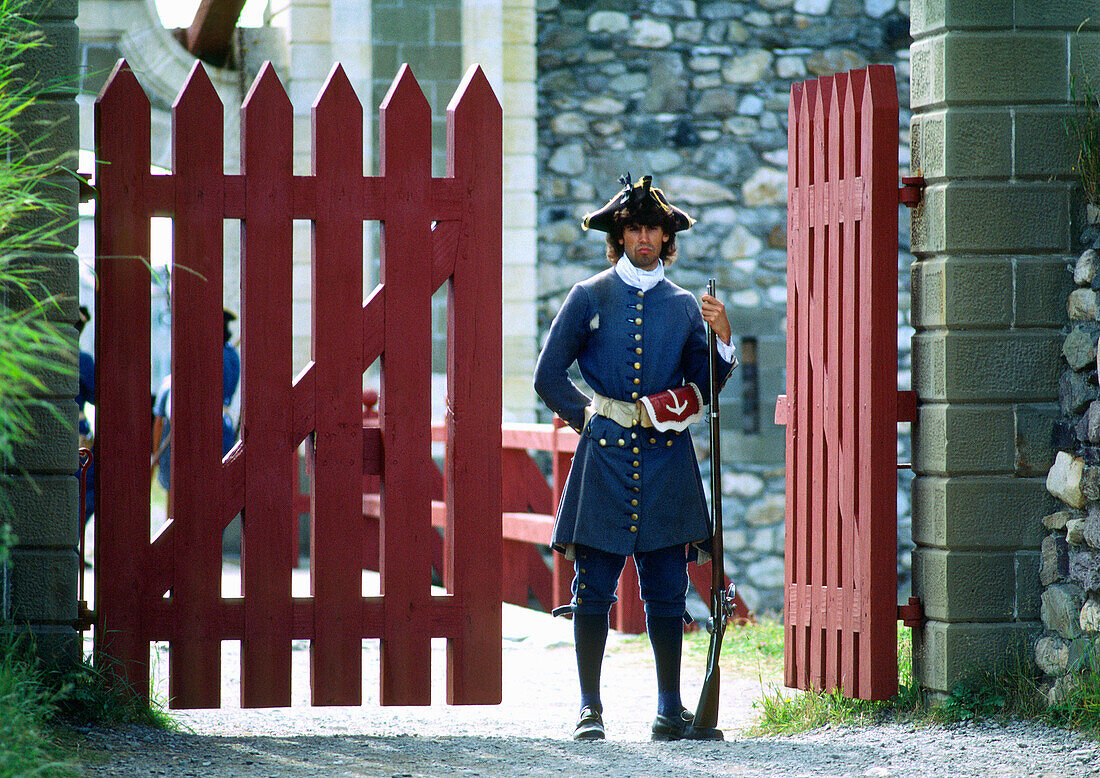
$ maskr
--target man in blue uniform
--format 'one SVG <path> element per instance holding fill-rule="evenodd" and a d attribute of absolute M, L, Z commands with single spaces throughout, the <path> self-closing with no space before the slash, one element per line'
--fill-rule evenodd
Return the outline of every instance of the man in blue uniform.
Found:
<path fill-rule="evenodd" d="M 670 203 L 647 175 L 635 185 L 624 175 L 624 188 L 602 208 L 584 217 L 583 228 L 607 232 L 607 257 L 612 267 L 574 286 L 553 322 L 536 367 L 534 385 L 542 400 L 581 435 L 561 500 L 552 539 L 553 547 L 574 561 L 572 612 L 582 705 L 573 738 L 583 741 L 605 738 L 599 676 L 608 629 L 608 614 L 627 554 L 635 558 L 658 679 L 658 712 L 651 731 L 654 740 L 721 739 L 720 730 L 693 728 L 691 714 L 682 705 L 679 686 L 683 620 L 688 582 L 686 567 L 694 542 L 704 546 L 710 535 L 706 503 L 688 424 L 701 416 L 701 404 L 709 403 L 707 321 L 719 338 L 718 376 L 723 384 L 736 362 L 723 303 L 704 293 L 701 307 L 692 294 L 665 279 L 665 269 L 676 257 L 675 233 L 688 229 L 694 220 Z M 594 396 L 588 397 L 569 379 L 568 370 L 575 361 Z"/>

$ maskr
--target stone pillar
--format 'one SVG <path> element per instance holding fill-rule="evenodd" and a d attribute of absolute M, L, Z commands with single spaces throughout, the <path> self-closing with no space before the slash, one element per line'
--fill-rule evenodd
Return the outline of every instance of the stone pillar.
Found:
<path fill-rule="evenodd" d="M 30 439 L 15 449 L 11 464 L 5 463 L 3 486 L 10 500 L 12 528 L 19 539 L 12 553 L 11 617 L 17 626 L 28 626 L 40 656 L 52 664 L 63 666 L 80 661 L 79 633 L 75 629 L 79 561 L 76 553 L 78 530 L 77 442 L 75 397 L 77 390 L 76 375 L 60 377 L 51 372 L 41 374 L 45 386 L 38 399 L 44 403 L 33 411 L 35 430 Z M 70 163 L 75 169 L 78 126 L 74 93 L 79 57 L 75 0 L 28 0 L 23 13 L 35 21 L 44 35 L 44 43 L 25 54 L 20 75 L 41 82 L 43 91 L 38 104 L 19 131 L 21 137 L 47 133 L 42 149 L 49 156 L 73 153 Z M 76 321 L 78 275 L 75 253 L 78 190 L 73 177 L 60 173 L 51 184 L 51 196 L 61 199 L 74 226 L 61 234 L 62 247 L 38 248 L 29 261 L 41 269 L 36 279 L 44 293 L 56 296 L 62 304 L 48 313 L 58 324 L 69 326 Z M 2 304 L 18 306 L 19 300 L 4 299 Z M 67 357 L 76 365 L 75 348 Z"/>
<path fill-rule="evenodd" d="M 914 211 L 912 237 L 913 384 L 921 403 L 915 443 L 913 497 L 914 593 L 922 599 L 928 622 L 914 635 L 914 664 L 919 681 L 929 690 L 945 692 L 976 670 L 993 666 L 1017 647 L 1025 658 L 1041 626 L 1038 569 L 1043 517 L 1056 506 L 1045 488 L 1045 475 L 1053 460 L 1050 432 L 1059 415 L 1058 380 L 1070 277 L 1067 273 L 1082 210 L 1063 122 L 1069 111 L 1072 73 L 1079 72 L 1077 28 L 1092 4 L 1046 0 L 912 0 L 912 169 L 923 174 L 927 184 L 922 204 Z M 1080 39 L 1096 42 L 1095 23 Z"/>
<path fill-rule="evenodd" d="M 463 0 L 463 69 L 474 63 L 480 64 L 502 103 L 504 127 L 503 163 L 504 167 L 503 254 L 504 331 L 502 344 L 504 360 L 502 417 L 504 421 L 534 421 L 534 397 L 531 387 L 535 358 L 537 325 L 536 218 L 537 155 L 536 98 L 536 29 L 534 0 L 506 0 L 502 3 L 485 0 Z"/>

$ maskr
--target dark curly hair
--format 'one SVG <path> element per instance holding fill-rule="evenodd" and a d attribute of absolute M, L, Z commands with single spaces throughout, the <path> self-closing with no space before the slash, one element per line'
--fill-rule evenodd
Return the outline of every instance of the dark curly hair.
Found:
<path fill-rule="evenodd" d="M 611 228 L 606 236 L 606 257 L 611 264 L 615 264 L 623 255 L 624 247 L 622 243 L 624 230 L 627 226 L 634 225 L 650 227 L 661 227 L 668 240 L 663 243 L 659 255 L 666 265 L 673 263 L 677 256 L 675 217 L 653 204 L 647 203 L 638 209 L 624 208 L 614 214 Z"/>

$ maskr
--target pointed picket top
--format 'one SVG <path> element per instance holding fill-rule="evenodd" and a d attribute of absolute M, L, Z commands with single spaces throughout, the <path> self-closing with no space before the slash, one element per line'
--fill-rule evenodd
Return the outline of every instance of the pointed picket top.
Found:
<path fill-rule="evenodd" d="M 846 165 L 850 167 L 852 176 L 859 175 L 861 171 L 862 120 L 861 116 L 864 88 L 867 72 L 863 69 L 850 71 L 844 95 L 844 113 L 847 130 L 847 137 L 852 141 L 852 148 L 848 150 L 846 157 Z"/>
<path fill-rule="evenodd" d="M 353 110 L 358 114 L 362 115 L 362 105 L 344 69 L 340 63 L 335 63 L 331 69 L 312 106 L 313 111 L 319 111 L 326 112 L 336 110 L 333 106 L 340 106 L 349 111 Z"/>
<path fill-rule="evenodd" d="M 387 110 L 391 109 L 405 111 L 410 111 L 410 116 L 422 112 L 430 115 L 430 107 L 409 65 L 405 62 L 400 68 L 391 85 L 380 105 L 380 113 L 384 115 Z"/>
<path fill-rule="evenodd" d="M 281 103 L 287 110 L 291 109 L 291 103 L 279 78 L 273 66 L 270 61 L 265 61 L 249 89 L 242 104 L 242 112 L 249 112 L 251 105 L 253 111 L 259 106 L 271 106 L 273 110 L 277 110 Z"/>
<path fill-rule="evenodd" d="M 462 109 L 466 105 L 472 105 L 481 110 L 494 106 L 498 112 L 502 110 L 497 96 L 480 65 L 476 63 L 468 68 L 446 108 L 448 116 Z"/>
<path fill-rule="evenodd" d="M 116 63 L 110 75 L 95 100 L 95 104 L 121 102 L 141 108 L 148 111 L 150 103 L 136 76 L 125 59 L 120 58 Z"/>
<path fill-rule="evenodd" d="M 884 109 L 897 108 L 898 103 L 896 79 L 893 67 L 889 65 L 870 65 L 867 69 L 867 78 L 865 86 L 865 108 Z"/>
<path fill-rule="evenodd" d="M 201 61 L 196 61 L 192 67 L 183 87 L 177 95 L 172 105 L 173 114 L 180 109 L 194 110 L 196 105 L 202 106 L 203 101 L 217 101 L 219 112 L 222 106 L 220 98 Z"/>

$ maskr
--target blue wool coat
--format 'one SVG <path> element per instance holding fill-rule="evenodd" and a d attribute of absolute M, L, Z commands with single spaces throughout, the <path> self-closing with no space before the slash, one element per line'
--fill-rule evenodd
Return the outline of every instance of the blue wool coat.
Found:
<path fill-rule="evenodd" d="M 646 293 L 625 283 L 612 267 L 573 287 L 555 319 L 536 366 L 534 387 L 547 406 L 581 434 L 559 507 L 552 539 L 553 546 L 561 551 L 569 544 L 581 544 L 624 556 L 710 538 L 707 507 L 690 432 L 662 432 L 636 425 L 627 429 L 602 416 L 593 416 L 585 425 L 585 408 L 590 401 L 569 378 L 567 370 L 576 361 L 586 383 L 602 396 L 629 402 L 691 382 L 699 386 L 705 404 L 709 399 L 706 331 L 699 304 L 693 295 L 665 278 Z M 722 384 L 733 366 L 721 359 L 716 367 Z"/>

